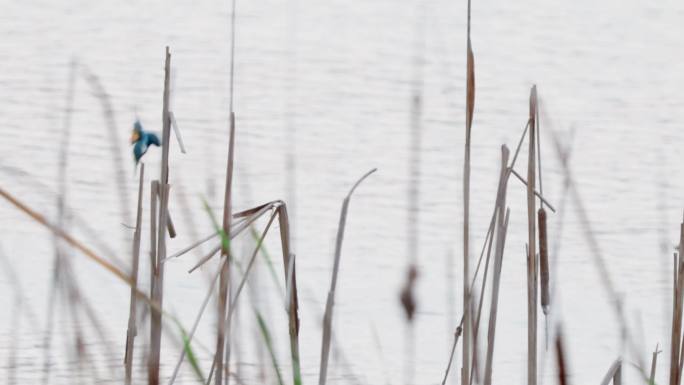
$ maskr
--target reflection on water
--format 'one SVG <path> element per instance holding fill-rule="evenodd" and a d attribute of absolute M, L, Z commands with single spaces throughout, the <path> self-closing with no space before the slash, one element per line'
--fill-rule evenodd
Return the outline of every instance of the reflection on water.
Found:
<path fill-rule="evenodd" d="M 404 326 L 398 295 L 406 272 L 408 197 L 412 140 L 410 114 L 413 89 L 417 3 L 380 0 L 360 3 L 300 1 L 238 2 L 235 110 L 237 114 L 236 207 L 244 208 L 282 197 L 291 201 L 301 305 L 301 353 L 305 383 L 316 382 L 320 349 L 320 324 L 329 282 L 340 203 L 352 182 L 367 169 L 380 169 L 356 194 L 350 208 L 337 292 L 334 328 L 336 335 L 329 376 L 334 382 L 403 382 Z M 513 148 L 526 120 L 528 87 L 537 83 L 546 115 L 542 122 L 545 196 L 558 206 L 562 195 L 562 172 L 543 130 L 554 128 L 563 135 L 576 126 L 570 163 L 615 282 L 624 299 L 630 324 L 647 358 L 655 343 L 668 341 L 671 250 L 677 243 L 684 184 L 681 165 L 684 72 L 680 71 L 684 8 L 680 3 L 527 1 L 522 4 L 477 0 L 473 5 L 473 39 L 478 87 L 473 134 L 471 213 L 473 245 L 482 245 L 495 195 L 500 143 Z M 164 45 L 172 46 L 174 74 L 172 106 L 189 152 L 182 155 L 173 142 L 171 152 L 171 208 L 180 236 L 168 242 L 171 253 L 212 232 L 202 199 L 220 213 L 227 150 L 228 4 L 47 2 L 35 7 L 5 1 L 0 24 L 0 110 L 0 185 L 50 218 L 57 218 L 58 167 L 70 63 L 75 56 L 80 69 L 76 79 L 66 186 L 67 227 L 102 255 L 115 256 L 124 267 L 130 259 L 131 217 L 137 185 L 130 150 L 124 141 L 136 116 L 151 130 L 160 131 Z M 460 307 L 461 270 L 461 180 L 464 136 L 465 2 L 435 1 L 425 6 L 425 45 L 422 57 L 422 106 L 418 213 L 419 219 L 415 383 L 435 383 L 441 379 Z M 15 376 L 17 384 L 42 380 L 44 333 L 53 272 L 53 241 L 50 234 L 6 203 L 0 203 L 0 242 L 15 273 L 2 275 L 0 330 L 0 377 Z M 581 232 L 573 201 L 568 200 L 562 239 L 557 239 L 559 215 L 549 215 L 551 249 L 562 240 L 555 277 L 559 303 L 552 313 L 562 319 L 574 384 L 599 380 L 622 348 L 616 323 Z M 105 345 L 82 307 L 74 314 L 63 296 L 55 296 L 52 383 L 120 382 L 128 307 L 128 289 L 76 252 L 66 252 L 85 298 L 104 327 Z M 511 223 L 503 265 L 494 380 L 521 383 L 525 380 L 526 300 L 524 253 L 526 234 L 525 194 L 521 184 L 510 182 Z M 278 287 L 263 259 L 241 308 L 235 330 L 237 368 L 246 379 L 273 374 L 259 336 L 250 307 L 254 302 L 270 321 L 279 364 L 288 366 L 287 326 Z M 209 245 L 167 264 L 165 308 L 191 326 L 216 265 L 188 275 L 187 270 L 214 245 Z M 199 330 L 197 353 L 205 370 L 209 367 L 216 315 L 209 311 Z M 172 339 L 164 341 L 162 374 L 168 376 L 180 350 Z M 86 357 L 79 372 L 72 345 L 76 330 L 82 330 Z M 12 276 L 22 285 L 21 303 L 35 315 L 18 317 Z M 554 367 L 540 337 L 540 370 L 550 379 Z M 146 156 L 148 178 L 158 174 L 160 152 L 153 148 Z M 266 244 L 277 263 L 278 245 L 275 236 Z M 667 358 L 659 359 L 658 378 L 666 378 Z M 249 241 L 236 244 L 239 255 L 249 255 Z M 149 272 L 144 258 L 141 274 L 145 288 Z M 145 234 L 142 249 L 146 259 L 149 244 Z M 99 78 L 100 90 L 85 71 Z M 189 381 L 194 376 L 188 368 L 182 376 Z M 104 92 L 112 113 L 103 108 Z"/>

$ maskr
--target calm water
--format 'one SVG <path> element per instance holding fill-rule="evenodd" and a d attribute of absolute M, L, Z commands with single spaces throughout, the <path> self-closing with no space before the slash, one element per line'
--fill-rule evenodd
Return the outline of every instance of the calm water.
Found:
<path fill-rule="evenodd" d="M 301 351 L 305 383 L 316 383 L 320 348 L 320 319 L 327 295 L 340 202 L 355 179 L 373 166 L 380 170 L 362 185 L 351 203 L 337 293 L 335 329 L 343 356 L 332 355 L 331 381 L 371 383 L 405 383 L 406 332 L 398 298 L 407 263 L 408 185 L 419 180 L 418 314 L 415 323 L 415 384 L 439 383 L 444 369 L 453 329 L 460 316 L 461 265 L 462 167 L 464 133 L 465 1 L 402 2 L 383 0 L 359 2 L 298 0 L 238 2 L 235 107 L 237 114 L 236 206 L 244 208 L 282 197 L 291 205 L 301 298 Z M 593 1 L 486 1 L 474 1 L 472 34 L 476 60 L 477 98 L 473 136 L 472 209 L 473 243 L 479 254 L 493 204 L 502 142 L 514 148 L 526 120 L 529 87 L 536 83 L 545 106 L 542 129 L 554 128 L 566 138 L 574 126 L 571 164 L 585 203 L 645 360 L 657 342 L 668 352 L 671 258 L 684 205 L 683 96 L 684 8 L 681 2 Z M 0 185 L 51 219 L 56 217 L 55 196 L 70 60 L 79 62 L 69 145 L 67 197 L 73 233 L 101 253 L 129 262 L 132 218 L 123 218 L 112 147 L 122 159 L 128 211 L 133 212 L 137 184 L 126 138 L 137 114 L 148 129 L 160 130 L 164 45 L 171 45 L 174 86 L 173 107 L 189 152 L 182 155 L 173 141 L 171 151 L 171 208 L 180 236 L 168 242 L 171 252 L 212 231 L 202 198 L 220 213 L 227 151 L 229 10 L 226 2 L 53 2 L 34 4 L 3 0 L 0 18 Z M 44 333 L 53 272 L 53 240 L 49 233 L 5 202 L 0 203 L 0 244 L 14 271 L 0 276 L 0 379 L 14 375 L 19 383 L 36 383 L 42 378 Z M 580 228 L 575 204 L 569 199 L 555 277 L 559 299 L 553 313 L 563 320 L 573 384 L 597 382 L 622 350 L 617 324 Z M 76 252 L 71 257 L 80 287 L 106 330 L 107 348 L 102 347 L 83 311 L 77 317 L 86 334 L 89 361 L 79 373 L 72 350 L 74 319 L 63 297 L 57 297 L 52 384 L 120 382 L 129 295 L 124 285 Z M 524 383 L 526 376 L 526 295 L 524 247 L 527 237 L 524 187 L 512 179 L 509 190 L 511 222 L 503 268 L 494 374 L 496 383 Z M 287 328 L 278 289 L 260 261 L 257 279 L 244 300 L 236 331 L 236 363 L 247 379 L 256 378 L 260 353 L 250 301 L 256 303 L 270 321 L 280 364 L 288 366 Z M 189 327 L 203 299 L 213 267 L 188 275 L 199 254 L 190 254 L 167 265 L 165 307 Z M 422 79 L 423 106 L 420 175 L 410 177 L 410 101 L 416 78 Z M 562 172 L 543 130 L 544 194 L 558 207 L 562 197 Z M 115 148 L 100 103 L 83 75 L 84 68 L 97 75 L 110 97 L 119 142 Z M 198 342 L 211 348 L 216 315 L 209 311 L 200 328 Z M 21 282 L 24 303 L 37 317 L 16 316 L 13 276 Z M 544 351 L 543 330 L 540 334 L 540 369 L 547 384 L 553 376 L 552 354 Z M 180 350 L 165 339 L 162 373 L 168 376 Z M 146 154 L 147 180 L 159 176 L 159 149 Z M 557 244 L 559 215 L 549 217 L 552 248 Z M 660 382 L 666 379 L 668 360 L 663 352 L 658 368 Z M 77 222 L 87 222 L 103 241 L 95 242 Z M 204 371 L 209 371 L 209 352 L 198 347 Z M 274 231 L 268 248 L 275 257 L 279 252 Z M 235 246 L 242 256 L 249 253 L 248 243 Z M 144 256 L 149 249 L 147 232 L 142 247 Z M 289 156 L 295 162 L 293 171 L 286 167 Z M 516 168 L 527 169 L 523 158 Z M 144 258 L 142 278 L 148 275 Z M 272 368 L 264 369 L 272 382 Z"/>

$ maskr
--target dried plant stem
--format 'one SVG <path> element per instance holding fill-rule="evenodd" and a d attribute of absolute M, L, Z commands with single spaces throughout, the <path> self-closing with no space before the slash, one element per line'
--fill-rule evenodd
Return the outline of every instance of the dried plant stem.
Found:
<path fill-rule="evenodd" d="M 232 208 L 232 186 L 234 155 L 235 121 L 235 115 L 231 111 L 230 120 L 230 127 L 226 182 L 224 202 L 223 229 L 223 234 L 229 234 L 232 216 L 231 212 Z M 227 257 L 228 262 L 222 266 L 219 282 L 219 302 L 218 314 L 219 320 L 223 320 L 226 316 L 228 309 L 229 289 L 230 285 L 229 280 L 230 271 L 229 270 L 231 255 L 229 238 L 228 240 L 222 240 L 221 255 Z M 231 341 L 226 342 L 226 322 L 219 322 L 218 325 L 216 350 L 214 362 L 215 370 L 215 385 L 222 385 L 224 360 L 224 351 Z"/>
<path fill-rule="evenodd" d="M 336 241 L 334 261 L 331 283 L 326 303 L 326 307 L 323 324 L 323 331 L 321 347 L 321 356 L 319 376 L 319 385 L 325 385 L 327 377 L 327 369 L 330 350 L 332 330 L 333 306 L 338 274 L 347 215 L 349 205 L 352 194 L 361 182 L 377 169 L 372 169 L 361 177 L 353 186 L 343 201 L 340 216 Z"/>
<path fill-rule="evenodd" d="M 530 134 L 528 137 L 529 145 L 527 185 L 528 227 L 528 241 L 529 253 L 527 259 L 528 318 L 528 385 L 536 385 L 537 367 L 537 353 L 536 349 L 537 337 L 537 268 L 535 248 L 536 244 L 536 232 L 535 228 L 536 214 L 536 204 L 534 191 L 536 174 L 535 165 L 535 151 L 536 153 L 535 140 L 537 98 L 536 85 L 531 88 L 530 101 Z"/>
<path fill-rule="evenodd" d="M 285 271 L 286 291 L 286 309 L 288 313 L 288 325 L 290 340 L 290 350 L 292 363 L 293 385 L 301 385 L 301 373 L 299 349 L 299 334 L 298 295 L 296 279 L 296 269 L 295 256 L 290 249 L 290 234 L 288 217 L 286 205 L 281 202 L 277 209 L 280 229 L 281 247 Z"/>
<path fill-rule="evenodd" d="M 684 258 L 682 258 L 684 247 L 684 221 L 680 227 L 679 259 L 675 256 L 677 271 L 674 282 L 673 312 L 672 319 L 671 353 L 670 364 L 670 377 L 669 381 L 670 385 L 679 385 L 681 375 L 680 370 L 680 355 L 682 331 L 682 310 L 684 302 Z"/>
<path fill-rule="evenodd" d="M 130 385 L 132 378 L 132 370 L 134 346 L 134 339 L 137 334 L 136 323 L 136 315 L 137 311 L 136 296 L 139 260 L 142 225 L 142 205 L 144 177 L 144 163 L 140 164 L 140 178 L 138 193 L 138 199 L 136 219 L 136 227 L 133 240 L 132 257 L 131 287 L 129 316 L 126 345 L 124 361 L 125 365 L 125 384 Z"/>
<path fill-rule="evenodd" d="M 466 89 L 466 129 L 463 180 L 463 263 L 463 312 L 464 316 L 463 335 L 463 348 L 461 381 L 462 385 L 469 384 L 470 374 L 471 343 L 472 335 L 471 327 L 472 323 L 470 311 L 470 297 L 471 293 L 469 285 L 470 279 L 469 264 L 469 226 L 470 192 L 470 172 L 471 132 L 474 109 L 475 93 L 474 56 L 472 51 L 470 35 L 471 1 L 468 0 L 467 23 L 467 71 L 466 76 L 467 80 Z"/>
<path fill-rule="evenodd" d="M 168 45 L 165 54 L 165 69 L 162 114 L 162 151 L 161 174 L 158 191 L 159 195 L 159 201 L 157 231 L 157 248 L 154 260 L 155 269 L 151 295 L 151 299 L 162 308 L 163 304 L 164 266 L 161 262 L 166 256 L 166 233 L 168 221 L 169 179 L 169 166 L 170 126 L 169 109 L 170 87 L 170 63 L 171 57 Z M 162 312 L 156 309 L 151 309 L 151 318 L 150 360 L 148 367 L 148 384 L 153 385 L 159 385 L 159 369 L 161 349 L 162 317 Z"/>
<path fill-rule="evenodd" d="M 508 176 L 509 175 L 506 167 L 509 155 L 509 151 L 506 146 L 502 146 L 501 172 L 497 195 L 496 207 L 497 217 L 497 234 L 494 264 L 494 268 L 490 307 L 490 315 L 488 329 L 488 334 L 487 349 L 485 362 L 484 385 L 490 385 L 492 380 L 493 357 L 497 316 L 498 302 L 503 255 L 510 211 L 506 209 L 506 196 Z"/>

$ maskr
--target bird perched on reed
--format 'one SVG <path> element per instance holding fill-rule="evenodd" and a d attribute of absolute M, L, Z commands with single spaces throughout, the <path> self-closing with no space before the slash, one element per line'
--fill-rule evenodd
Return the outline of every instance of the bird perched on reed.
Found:
<path fill-rule="evenodd" d="M 161 143 L 157 135 L 153 133 L 144 131 L 144 130 L 139 120 L 135 120 L 134 126 L 130 140 L 132 145 L 134 143 L 133 152 L 136 165 L 147 151 L 151 144 L 152 145 L 161 146 Z"/>

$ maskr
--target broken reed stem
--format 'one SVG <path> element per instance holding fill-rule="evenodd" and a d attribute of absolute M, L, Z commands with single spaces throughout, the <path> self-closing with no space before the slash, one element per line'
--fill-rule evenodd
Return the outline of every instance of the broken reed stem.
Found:
<path fill-rule="evenodd" d="M 331 282 L 326 303 L 326 308 L 324 316 L 321 349 L 321 356 L 319 376 L 319 385 L 326 385 L 328 361 L 330 351 L 332 328 L 333 306 L 338 274 L 347 215 L 351 196 L 360 183 L 377 169 L 372 169 L 361 177 L 353 186 L 343 201 L 341 209 L 335 247 L 334 263 Z"/>
<path fill-rule="evenodd" d="M 292 363 L 293 385 L 301 385 L 301 374 L 299 348 L 299 337 L 298 294 L 296 280 L 296 269 L 295 256 L 291 253 L 290 246 L 290 236 L 289 223 L 286 204 L 282 203 L 277 208 L 279 221 L 281 244 L 281 248 L 285 272 L 286 290 L 286 297 L 288 317 L 288 325 L 290 340 L 290 350 Z"/>
<path fill-rule="evenodd" d="M 136 219 L 136 228 L 134 233 L 132 255 L 131 289 L 130 300 L 129 316 L 125 354 L 124 360 L 125 366 L 125 384 L 130 385 L 132 378 L 132 370 L 134 346 L 134 339 L 137 334 L 136 325 L 136 315 L 137 311 L 136 300 L 136 295 L 138 275 L 141 234 L 142 228 L 142 205 L 144 177 L 144 163 L 140 163 L 140 178 L 138 193 L 138 199 Z"/>
<path fill-rule="evenodd" d="M 228 156 L 227 164 L 224 202 L 223 225 L 223 230 L 224 234 L 229 234 L 230 230 L 232 202 L 232 186 L 234 153 L 235 115 L 231 110 L 230 117 L 230 126 Z M 222 266 L 221 270 L 219 287 L 218 316 L 219 320 L 223 320 L 226 316 L 228 307 L 229 285 L 230 247 L 230 239 L 222 240 L 221 255 L 227 257 L 228 262 Z M 216 349 L 214 362 L 215 372 L 215 385 L 222 385 L 224 358 L 224 350 L 225 346 L 230 344 L 230 341 L 226 342 L 226 322 L 219 322 L 218 324 Z"/>
<path fill-rule="evenodd" d="M 469 259 L 469 228 L 470 184 L 471 132 L 474 109 L 475 91 L 474 58 L 470 39 L 471 1 L 468 0 L 467 23 L 467 42 L 466 105 L 465 146 L 463 180 L 463 263 L 463 311 L 464 317 L 463 340 L 462 371 L 461 376 L 463 385 L 469 384 L 470 374 L 471 334 L 472 316 L 470 313 L 470 296 L 471 294 L 469 285 L 470 279 L 469 267 L 470 263 Z"/>
<path fill-rule="evenodd" d="M 493 357 L 497 316 L 498 301 L 503 255 L 510 211 L 505 209 L 506 207 L 506 197 L 508 174 L 506 166 L 508 161 L 509 153 L 508 148 L 504 145 L 502 148 L 501 170 L 496 203 L 497 221 L 496 246 L 495 251 L 494 268 L 492 290 L 492 299 L 490 303 L 490 315 L 488 329 L 488 336 L 484 380 L 484 385 L 490 385 L 492 380 Z"/>
<path fill-rule="evenodd" d="M 528 223 L 528 239 L 527 276 L 528 306 L 528 385 L 536 385 L 537 361 L 536 347 L 537 339 L 537 269 L 535 248 L 536 244 L 535 239 L 536 235 L 535 226 L 535 219 L 536 205 L 534 192 L 536 175 L 535 164 L 535 139 L 537 99 L 536 85 L 531 90 L 529 107 L 530 131 L 528 138 L 529 143 L 528 162 L 527 189 Z"/>
<path fill-rule="evenodd" d="M 162 152 L 161 175 L 158 188 L 159 198 L 157 237 L 157 248 L 154 260 L 155 267 L 152 301 L 159 304 L 161 309 L 163 305 L 164 266 L 161 262 L 166 256 L 166 234 L 168 219 L 168 204 L 170 187 L 168 183 L 169 173 L 170 122 L 169 113 L 170 83 L 170 61 L 171 57 L 168 45 L 165 51 L 164 85 L 162 113 Z M 159 385 L 159 370 L 161 347 L 162 313 L 156 309 L 151 310 L 151 327 L 149 376 L 148 381 L 150 385 Z"/>

